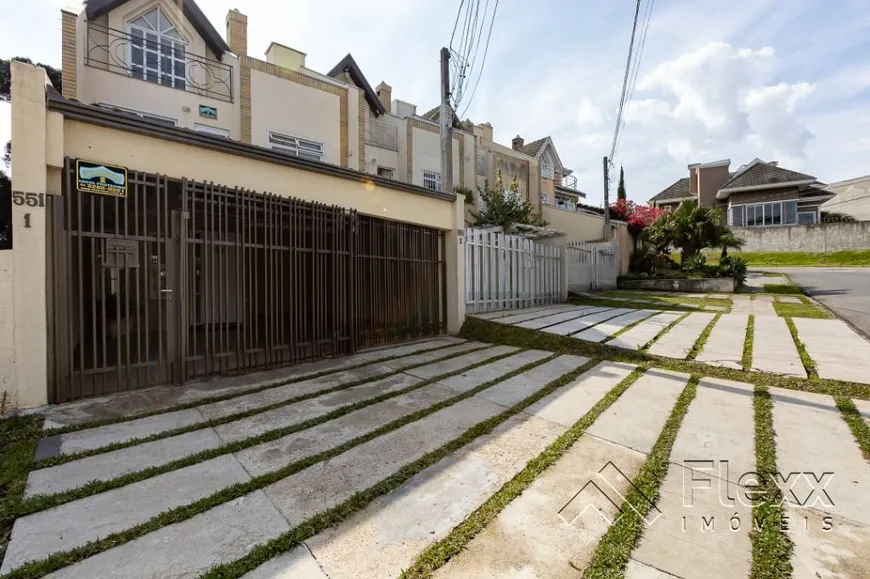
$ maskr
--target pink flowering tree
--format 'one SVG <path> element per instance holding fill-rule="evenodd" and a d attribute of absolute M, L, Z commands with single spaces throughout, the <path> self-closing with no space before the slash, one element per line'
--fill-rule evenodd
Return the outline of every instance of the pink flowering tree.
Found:
<path fill-rule="evenodd" d="M 628 229 L 632 236 L 636 247 L 642 232 L 660 218 L 664 211 L 647 205 L 640 205 L 632 201 L 624 199 L 619 199 L 618 201 L 610 205 L 610 210 L 611 218 L 618 219 L 627 223 Z"/>

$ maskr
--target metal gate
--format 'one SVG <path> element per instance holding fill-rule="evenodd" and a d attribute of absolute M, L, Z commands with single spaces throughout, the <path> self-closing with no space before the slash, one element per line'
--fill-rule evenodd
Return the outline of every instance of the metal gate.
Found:
<path fill-rule="evenodd" d="M 241 189 L 128 171 L 128 197 L 119 198 L 76 191 L 71 161 L 67 161 L 63 196 L 52 202 L 49 236 L 55 281 L 51 289 L 52 401 L 59 402 L 159 384 L 180 383 L 205 376 L 243 372 L 350 353 L 362 347 L 434 335 L 444 331 L 446 306 L 443 234 L 438 230 L 359 215 L 351 210 Z"/>

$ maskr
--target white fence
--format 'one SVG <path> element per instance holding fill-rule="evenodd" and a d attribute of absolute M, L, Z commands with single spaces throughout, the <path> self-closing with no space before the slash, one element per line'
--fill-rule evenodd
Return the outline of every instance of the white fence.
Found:
<path fill-rule="evenodd" d="M 525 238 L 502 233 L 470 228 L 465 230 L 466 264 L 466 312 L 479 313 L 563 302 L 563 289 L 564 279 L 562 249 L 539 244 Z"/>
<path fill-rule="evenodd" d="M 567 247 L 567 263 L 568 290 L 573 292 L 616 288 L 619 271 L 617 240 L 607 242 L 570 242 Z"/>

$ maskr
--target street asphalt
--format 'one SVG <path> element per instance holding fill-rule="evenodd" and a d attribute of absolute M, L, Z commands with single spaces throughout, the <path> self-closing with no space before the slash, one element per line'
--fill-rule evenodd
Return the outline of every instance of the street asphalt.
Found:
<path fill-rule="evenodd" d="M 802 287 L 806 293 L 823 304 L 866 336 L 870 337 L 870 268 L 842 268 L 808 267 L 789 268 L 775 267 L 759 267 L 754 270 L 784 273 L 790 276 L 794 282 Z"/>

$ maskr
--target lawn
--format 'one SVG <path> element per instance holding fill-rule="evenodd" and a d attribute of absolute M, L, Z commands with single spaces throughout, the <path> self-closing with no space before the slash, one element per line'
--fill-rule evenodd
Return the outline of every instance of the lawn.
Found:
<path fill-rule="evenodd" d="M 800 304 L 792 304 L 782 303 L 778 301 L 774 303 L 774 308 L 778 316 L 789 318 L 793 317 L 808 318 L 831 318 L 830 314 L 826 311 L 806 301 Z"/>
<path fill-rule="evenodd" d="M 850 250 L 846 251 L 826 252 L 730 252 L 729 256 L 741 257 L 751 266 L 870 266 L 870 250 Z M 706 253 L 708 264 L 718 264 L 720 253 L 716 251 Z M 679 263 L 680 254 L 675 252 L 670 257 Z"/>

